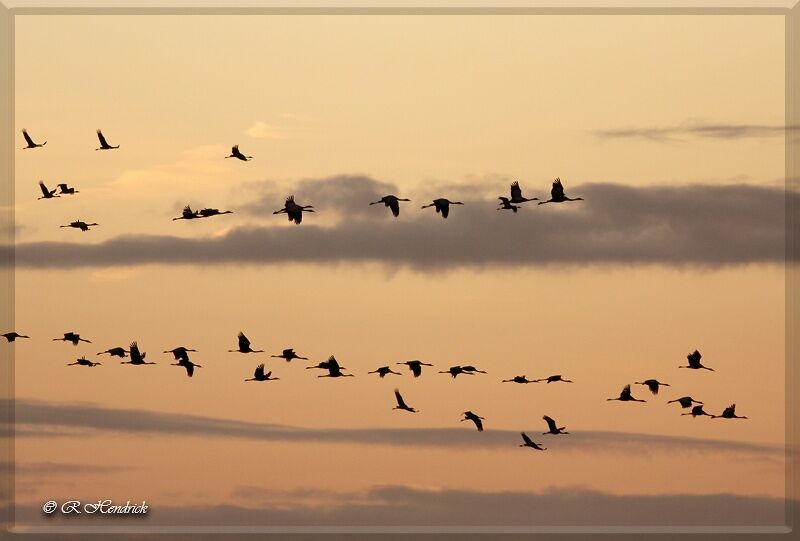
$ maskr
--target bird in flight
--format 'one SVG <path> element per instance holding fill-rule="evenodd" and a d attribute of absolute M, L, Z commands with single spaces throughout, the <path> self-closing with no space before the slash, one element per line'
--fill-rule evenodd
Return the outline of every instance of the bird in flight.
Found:
<path fill-rule="evenodd" d="M 415 378 L 419 377 L 422 372 L 422 366 L 433 366 L 432 364 L 426 363 L 419 360 L 409 360 L 411 361 L 399 362 L 395 364 L 403 364 L 407 365 Z"/>
<path fill-rule="evenodd" d="M 517 213 L 518 209 L 522 207 L 511 203 L 509 199 L 505 197 L 497 197 L 500 201 L 500 205 L 496 210 L 511 210 L 515 213 Z"/>
<path fill-rule="evenodd" d="M 390 208 L 392 213 L 394 217 L 398 217 L 400 212 L 399 201 L 410 201 L 410 199 L 399 198 L 393 195 L 386 195 L 379 200 L 374 202 L 371 202 L 370 205 L 384 203 L 386 207 Z"/>
<path fill-rule="evenodd" d="M 521 432 L 522 440 L 523 439 L 524 443 L 519 445 L 521 447 L 529 447 L 534 449 L 542 451 L 547 449 L 534 442 L 525 432 Z"/>
<path fill-rule="evenodd" d="M 47 141 L 40 144 L 35 143 L 31 137 L 28 133 L 26 129 L 22 129 L 22 133 L 27 145 L 22 149 L 29 149 L 46 146 Z"/>
<path fill-rule="evenodd" d="M 198 211 L 199 217 L 205 218 L 219 215 L 230 214 L 234 212 L 229 210 L 223 211 L 218 210 L 220 209 L 212 208 L 205 208 Z"/>
<path fill-rule="evenodd" d="M 296 203 L 292 194 L 286 198 L 284 207 L 272 213 L 275 214 L 286 213 L 289 221 L 293 221 L 294 223 L 299 225 L 302 221 L 302 215 L 304 211 L 309 212 L 315 212 L 313 205 L 302 206 Z"/>
<path fill-rule="evenodd" d="M 191 209 L 190 205 L 187 205 L 183 208 L 181 216 L 172 219 L 173 221 L 178 220 L 189 220 L 193 219 L 200 218 L 199 212 Z"/>
<path fill-rule="evenodd" d="M 83 221 L 77 220 L 79 221 L 74 221 L 67 225 L 61 225 L 60 228 L 74 228 L 79 229 L 84 232 L 89 231 L 90 227 L 97 226 L 100 224 L 96 223 L 87 223 Z"/>
<path fill-rule="evenodd" d="M 698 350 L 695 351 L 687 355 L 688 365 L 686 366 L 679 366 L 679 368 L 701 369 L 705 369 L 710 371 L 714 371 L 714 369 L 704 366 L 700 362 L 702 356 Z"/>
<path fill-rule="evenodd" d="M 544 381 L 548 383 L 555 382 L 574 383 L 570 380 L 563 379 L 561 375 L 551 375 L 550 377 L 533 380 L 536 383 Z"/>
<path fill-rule="evenodd" d="M 67 366 L 78 365 L 92 367 L 97 366 L 103 364 L 99 362 L 93 362 L 85 358 L 85 356 L 80 357 L 82 358 L 76 359 L 76 361 L 72 363 L 68 363 Z"/>
<path fill-rule="evenodd" d="M 59 190 L 59 195 L 63 194 L 68 195 L 76 194 L 77 193 L 81 193 L 73 187 L 69 187 L 68 184 L 64 183 L 60 183 L 57 185 Z"/>
<path fill-rule="evenodd" d="M 516 376 L 511 379 L 503 380 L 501 381 L 504 382 L 511 382 L 521 384 L 525 384 L 535 382 L 535 381 L 528 380 L 526 376 L 522 375 L 523 376 Z"/>
<path fill-rule="evenodd" d="M 224 158 L 234 158 L 238 159 L 242 161 L 247 161 L 251 160 L 254 156 L 245 156 L 239 149 L 239 145 L 237 144 L 232 147 L 230 155 Z"/>
<path fill-rule="evenodd" d="M 383 378 L 388 374 L 401 375 L 400 373 L 392 371 L 390 367 L 388 366 L 382 366 L 373 371 L 368 372 L 368 374 L 371 374 L 375 373 L 379 374 L 379 378 Z"/>
<path fill-rule="evenodd" d="M 294 359 L 307 360 L 309 358 L 298 356 L 292 348 L 284 349 L 280 355 L 271 355 L 271 357 L 276 358 L 282 358 L 289 362 Z"/>
<path fill-rule="evenodd" d="M 81 338 L 79 334 L 72 332 L 68 332 L 63 334 L 63 338 L 55 338 L 51 340 L 56 341 L 67 341 L 71 342 L 75 346 L 77 346 L 79 342 L 91 343 L 91 341 Z"/>
<path fill-rule="evenodd" d="M 739 419 L 746 419 L 749 417 L 743 416 L 737 416 L 735 413 L 736 404 L 732 404 L 724 410 L 721 415 L 711 415 L 712 418 Z"/>
<path fill-rule="evenodd" d="M 481 417 L 473 412 L 471 411 L 463 412 L 464 417 L 459 421 L 472 421 L 476 427 L 479 432 L 483 431 L 483 425 L 482 420 L 485 420 L 485 418 Z"/>
<path fill-rule="evenodd" d="M 170 350 L 166 350 L 162 353 L 173 353 L 175 360 L 179 360 L 182 358 L 188 358 L 188 352 L 197 352 L 197 350 L 184 347 L 185 346 L 180 346 Z"/>
<path fill-rule="evenodd" d="M 439 371 L 439 373 L 443 373 L 450 374 L 454 379 L 460 374 L 474 375 L 474 372 L 464 370 L 462 366 L 451 366 L 448 370 L 444 371 Z"/>
<path fill-rule="evenodd" d="M 552 185 L 551 194 L 551 198 L 548 200 L 539 202 L 538 205 L 549 203 L 560 203 L 568 201 L 579 201 L 584 199 L 580 197 L 576 198 L 570 198 L 565 195 L 564 189 L 562 184 L 560 178 L 556 178 Z"/>
<path fill-rule="evenodd" d="M 531 201 L 538 201 L 538 198 L 527 198 L 522 195 L 522 191 L 518 181 L 513 181 L 510 186 L 510 203 L 518 204 Z"/>
<path fill-rule="evenodd" d="M 714 417 L 703 410 L 703 405 L 697 405 L 692 408 L 691 412 L 680 414 L 683 415 L 690 415 L 694 418 L 698 416 L 705 416 Z"/>
<path fill-rule="evenodd" d="M 245 379 L 244 381 L 273 381 L 281 379 L 271 377 L 273 371 L 265 372 L 265 366 L 262 362 L 262 364 L 258 365 L 254 372 L 254 378 Z"/>
<path fill-rule="evenodd" d="M 4 333 L 0 335 L 1 336 L 2 336 L 6 339 L 8 343 L 14 342 L 16 339 L 21 338 L 30 338 L 29 336 L 25 335 L 18 334 L 17 332 L 7 332 L 9 333 Z"/>
<path fill-rule="evenodd" d="M 394 392 L 397 404 L 393 409 L 396 409 L 408 411 L 414 413 L 418 412 L 418 410 L 408 406 L 405 402 L 398 389 L 395 389 Z"/>
<path fill-rule="evenodd" d="M 692 403 L 703 404 L 703 402 L 698 401 L 689 396 L 685 396 L 678 399 L 668 401 L 667 403 L 673 403 L 678 402 L 684 409 L 692 407 Z"/>
<path fill-rule="evenodd" d="M 659 386 L 670 386 L 669 384 L 660 382 L 655 379 L 648 379 L 641 382 L 636 382 L 634 383 L 647 386 L 650 391 L 653 395 L 657 395 L 659 391 Z"/>
<path fill-rule="evenodd" d="M 320 375 L 316 377 L 330 377 L 334 378 L 343 377 L 354 377 L 354 374 L 345 374 L 340 371 L 344 368 L 339 365 L 338 362 L 332 354 L 325 363 L 320 363 L 320 368 L 322 364 L 326 364 L 325 368 L 328 370 L 328 374 Z"/>
<path fill-rule="evenodd" d="M 105 137 L 100 129 L 96 130 L 98 139 L 100 143 L 100 147 L 94 150 L 105 150 L 118 149 L 120 145 L 114 146 L 109 145 Z"/>
<path fill-rule="evenodd" d="M 121 347 L 114 347 L 102 352 L 99 352 L 98 355 L 103 354 L 108 354 L 113 357 L 114 355 L 121 358 L 125 358 L 128 351 Z"/>
<path fill-rule="evenodd" d="M 631 388 L 630 383 L 623 388 L 618 398 L 609 398 L 606 400 L 610 401 L 614 400 L 623 401 L 646 402 L 645 400 L 637 399 L 632 396 L 631 392 Z"/>
<path fill-rule="evenodd" d="M 465 373 L 477 373 L 486 374 L 487 372 L 480 370 L 473 366 L 469 365 L 465 366 L 461 366 L 461 370 Z"/>
<path fill-rule="evenodd" d="M 440 198 L 438 199 L 434 199 L 431 204 L 425 205 L 420 208 L 424 209 L 430 207 L 435 207 L 436 212 L 441 214 L 443 219 L 446 219 L 449 215 L 450 205 L 464 205 L 464 202 L 450 201 L 444 198 Z"/>
<path fill-rule="evenodd" d="M 47 188 L 43 181 L 39 181 L 39 186 L 41 191 L 43 195 L 36 200 L 56 198 L 61 196 L 56 194 L 57 189 L 50 190 Z"/>
<path fill-rule="evenodd" d="M 186 368 L 187 376 L 191 378 L 193 375 L 195 367 L 201 367 L 203 366 L 193 363 L 189 358 L 188 351 L 195 351 L 181 347 L 173 350 L 165 351 L 165 353 L 172 352 L 177 362 L 170 365 L 175 366 L 180 366 Z"/>
<path fill-rule="evenodd" d="M 565 431 L 565 427 L 557 427 L 555 420 L 550 417 L 546 415 L 542 417 L 546 422 L 549 428 L 548 432 L 544 432 L 543 434 L 552 434 L 556 435 L 561 434 L 568 434 L 570 433 Z"/>
<path fill-rule="evenodd" d="M 135 341 L 130 344 L 129 349 L 130 357 L 130 361 L 122 361 L 121 364 L 144 365 L 150 365 L 157 364 L 154 362 L 145 362 L 146 353 L 140 352 L 138 345 L 136 341 Z"/>
<path fill-rule="evenodd" d="M 229 350 L 229 352 L 251 353 L 255 353 L 264 352 L 264 350 L 254 350 L 251 348 L 251 344 L 248 338 L 244 334 L 243 332 L 239 332 L 238 337 L 238 349 L 234 350 Z"/>

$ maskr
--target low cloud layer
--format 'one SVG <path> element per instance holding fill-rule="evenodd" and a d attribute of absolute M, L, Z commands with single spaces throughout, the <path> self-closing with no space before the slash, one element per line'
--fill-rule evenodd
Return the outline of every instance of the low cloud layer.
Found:
<path fill-rule="evenodd" d="M 419 271 L 544 265 L 639 264 L 715 267 L 756 263 L 784 264 L 785 242 L 785 211 L 788 202 L 800 209 L 800 194 L 779 188 L 748 185 L 697 185 L 666 187 L 636 187 L 601 183 L 567 186 L 567 195 L 586 199 L 578 202 L 537 206 L 535 202 L 525 204 L 517 214 L 496 210 L 496 201 L 475 193 L 477 189 L 450 189 L 446 196 L 464 201 L 466 205 L 453 207 L 449 219 L 443 220 L 430 209 L 419 210 L 429 200 L 398 192 L 394 185 L 361 176 L 339 176 L 299 184 L 297 193 L 300 204 L 313 204 L 319 213 L 309 214 L 300 226 L 284 227 L 285 218 L 271 215 L 282 199 L 269 187 L 243 206 L 243 214 L 260 215 L 270 225 L 241 225 L 214 237 L 182 238 L 174 236 L 125 234 L 94 245 L 87 242 L 38 242 L 17 244 L 15 254 L 18 267 L 49 269 L 126 266 L 154 264 L 174 265 L 379 263 L 392 268 L 411 268 Z M 402 204 L 401 217 L 395 220 L 384 206 L 367 204 L 388 193 L 410 197 L 414 201 Z M 525 185 L 525 194 L 545 199 L 550 196 Z"/>
<path fill-rule="evenodd" d="M 605 139 L 641 139 L 659 142 L 673 142 L 682 141 L 687 137 L 697 137 L 719 139 L 761 138 L 788 135 L 799 130 L 800 126 L 769 125 L 753 124 L 723 124 L 688 122 L 677 126 L 665 127 L 642 127 L 602 130 L 594 131 L 595 136 Z"/>

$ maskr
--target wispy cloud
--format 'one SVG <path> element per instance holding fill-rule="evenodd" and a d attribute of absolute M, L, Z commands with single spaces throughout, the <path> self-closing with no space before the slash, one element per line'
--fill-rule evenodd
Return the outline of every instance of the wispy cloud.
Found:
<path fill-rule="evenodd" d="M 719 139 L 761 138 L 781 136 L 798 130 L 798 126 L 752 124 L 730 124 L 716 123 L 686 122 L 677 126 L 663 127 L 639 127 L 598 130 L 592 132 L 597 136 L 604 139 L 618 139 L 635 138 L 660 142 L 674 142 L 683 141 L 683 137 L 697 137 Z"/>
<path fill-rule="evenodd" d="M 16 247 L 16 266 L 35 268 L 126 267 L 150 264 L 247 264 L 264 265 L 294 263 L 380 263 L 392 268 L 411 268 L 418 271 L 438 271 L 465 267 L 478 268 L 557 265 L 624 264 L 693 265 L 711 267 L 757 263 L 785 263 L 785 208 L 800 208 L 800 194 L 773 186 L 765 187 L 742 184 L 639 187 L 602 183 L 566 186 L 570 195 L 585 197 L 585 201 L 561 205 L 528 203 L 516 214 L 496 210 L 496 202 L 476 193 L 477 187 L 450 188 L 447 195 L 467 203 L 453 209 L 450 218 L 443 220 L 430 209 L 420 210 L 420 204 L 430 200 L 415 194 L 400 193 L 393 184 L 362 176 L 341 176 L 300 182 L 295 193 L 303 204 L 313 204 L 319 212 L 309 215 L 302 225 L 286 227 L 285 220 L 270 213 L 282 205 L 282 197 L 268 184 L 242 205 L 246 213 L 263 215 L 270 225 L 240 225 L 214 237 L 186 238 L 169 235 L 122 235 L 97 244 L 57 242 L 20 243 Z M 412 202 L 403 204 L 400 218 L 394 220 L 386 208 L 367 204 L 388 193 L 410 197 Z M 550 196 L 525 185 L 525 194 L 545 198 Z M 505 193 L 508 186 L 498 186 L 497 192 Z"/>

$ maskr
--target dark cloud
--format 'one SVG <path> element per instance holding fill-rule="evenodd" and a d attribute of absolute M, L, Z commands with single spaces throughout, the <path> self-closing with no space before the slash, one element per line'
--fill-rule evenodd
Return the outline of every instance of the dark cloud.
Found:
<path fill-rule="evenodd" d="M 592 132 L 597 136 L 604 139 L 621 139 L 636 138 L 661 142 L 671 142 L 682 141 L 682 137 L 688 136 L 723 139 L 759 138 L 779 136 L 797 131 L 800 126 L 744 124 L 685 123 L 677 126 L 667 127 L 652 127 L 599 130 Z"/>
<path fill-rule="evenodd" d="M 17 400 L 15 404 L 15 418 L 18 437 L 35 437 L 40 434 L 45 437 L 88 435 L 93 431 L 180 436 L 235 437 L 267 441 L 334 443 L 419 447 L 457 447 L 461 449 L 512 448 L 521 442 L 518 431 L 489 429 L 480 434 L 461 428 L 421 428 L 415 429 L 375 428 L 353 429 L 314 429 L 262 423 L 254 423 L 189 415 L 125 409 L 113 409 L 87 404 L 57 403 Z M 636 433 L 576 430 L 570 437 L 548 443 L 558 448 L 559 452 L 615 452 L 620 451 L 641 453 L 660 452 L 701 452 L 750 454 L 765 457 L 779 457 L 784 448 L 753 443 Z M 541 432 L 542 426 L 521 427 L 534 433 Z M 9 407 L 7 402 L 1 403 L 3 408 Z"/>
<path fill-rule="evenodd" d="M 322 264 L 345 263 L 381 263 L 388 267 L 438 271 L 461 267 L 482 268 L 546 265 L 635 264 L 718 266 L 758 263 L 783 263 L 785 250 L 785 208 L 800 209 L 800 194 L 773 187 L 746 185 L 697 185 L 666 187 L 635 187 L 604 183 L 566 185 L 568 195 L 585 197 L 585 201 L 537 206 L 535 202 L 526 204 L 517 214 L 496 210 L 496 201 L 475 195 L 476 186 L 448 196 L 461 198 L 467 205 L 453 208 L 449 219 L 443 220 L 430 209 L 419 210 L 424 200 L 405 193 L 414 201 L 403 204 L 400 219 L 392 218 L 387 208 L 367 204 L 388 192 L 398 193 L 393 185 L 362 177 L 344 176 L 305 182 L 300 203 L 314 204 L 320 213 L 309 215 L 302 225 L 286 227 L 282 217 L 268 215 L 273 224 L 237 226 L 221 236 L 188 239 L 165 235 L 123 235 L 97 244 L 54 242 L 21 243 L 16 246 L 16 266 L 52 269 L 160 264 L 175 265 L 269 264 L 301 263 Z M 253 213 L 264 207 L 271 213 L 275 205 L 262 198 L 248 207 Z M 546 198 L 550 195 L 524 185 L 526 195 Z M 496 191 L 504 194 L 508 185 L 498 186 Z M 330 222 L 329 216 L 344 218 Z"/>

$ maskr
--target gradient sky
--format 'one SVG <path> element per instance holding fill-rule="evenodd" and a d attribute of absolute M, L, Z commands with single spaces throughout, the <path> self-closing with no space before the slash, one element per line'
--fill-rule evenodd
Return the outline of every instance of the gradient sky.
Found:
<path fill-rule="evenodd" d="M 784 179 L 784 18 L 779 16 L 80 16 L 16 16 L 16 123 L 48 146 L 16 153 L 16 327 L 35 338 L 15 344 L 17 415 L 49 405 L 48 419 L 18 424 L 16 504 L 24 511 L 50 499 L 142 499 L 175 512 L 151 518 L 154 524 L 185 524 L 198 507 L 236 506 L 270 512 L 274 521 L 318 521 L 320 508 L 331 512 L 323 522 L 375 523 L 383 510 L 408 504 L 399 494 L 436 495 L 455 506 L 465 495 L 486 498 L 479 524 L 521 523 L 542 490 L 577 495 L 553 523 L 574 525 L 581 497 L 619 498 L 630 495 L 707 497 L 716 523 L 781 524 L 783 518 L 747 504 L 750 513 L 713 499 L 737 496 L 772 503 L 784 495 L 784 283 L 781 191 Z M 357 378 L 322 380 L 298 362 L 229 353 L 240 330 L 271 354 L 291 345 L 317 363 L 333 353 Z M 555 176 L 584 201 L 565 208 L 525 206 L 517 216 L 494 212 L 495 199 L 517 178 L 528 196 L 545 197 Z M 686 395 L 701 399 L 712 414 L 735 402 L 747 421 L 692 419 L 666 400 Z M 94 353 L 135 340 L 158 366 L 121 366 Z M 294 192 L 320 210 L 297 228 L 270 213 Z M 368 370 L 415 357 L 436 364 L 420 378 L 366 376 Z M 625 384 L 651 377 L 671 384 L 657 397 L 635 385 L 646 404 L 607 403 Z M 297 431 L 365 429 L 339 438 L 266 436 L 264 424 L 297 427 Z M 163 351 L 179 344 L 200 350 L 191 358 L 202 366 L 190 381 Z M 235 210 L 235 214 L 194 222 L 170 221 L 185 204 Z M 383 208 L 365 206 L 385 188 L 410 199 L 397 221 Z M 446 222 L 418 206 L 436 195 L 465 198 Z M 37 202 L 39 180 L 74 184 L 81 194 Z M 532 378 L 561 373 L 577 383 L 520 386 L 498 383 L 520 373 Z M 668 524 L 702 523 L 677 503 L 648 518 Z M 249 437 L 205 428 L 209 418 L 256 425 Z M 434 371 L 471 363 L 490 373 L 455 380 Z M 487 432 L 478 435 L 457 420 L 467 408 L 486 417 Z M 257 364 L 265 361 L 282 381 L 244 384 Z M 165 429 L 175 414 L 200 416 L 198 432 Z M 678 370 L 695 347 L 715 372 Z M 183 249 L 182 239 L 201 239 L 197 253 L 179 264 L 166 255 Z M 519 429 L 551 448 L 544 454 L 517 448 Z M 71 329 L 94 341 L 79 347 L 49 340 Z M 547 413 L 575 434 L 541 437 Z M 421 413 L 392 412 L 395 385 Z M 327 234 L 342 236 L 342 257 L 321 256 Z M 442 517 L 413 514 L 407 505 L 402 524 L 438 524 Z M 57 227 L 78 218 L 102 224 L 88 233 Z M 236 142 L 255 159 L 248 163 L 222 159 Z M 82 354 L 105 364 L 92 370 L 64 365 Z M 97 127 L 120 150 L 95 153 Z M 287 253 L 269 260 L 243 261 L 242 252 L 271 253 Z M 439 429 L 434 442 L 414 440 L 418 428 Z M 373 429 L 398 429 L 379 443 L 370 440 Z M 475 437 L 448 443 L 451 428 Z M 474 252 L 495 246 L 497 254 L 485 260 Z M 35 527 L 45 524 L 37 513 L 22 514 Z M 107 242 L 89 252 L 80 245 Z"/>

